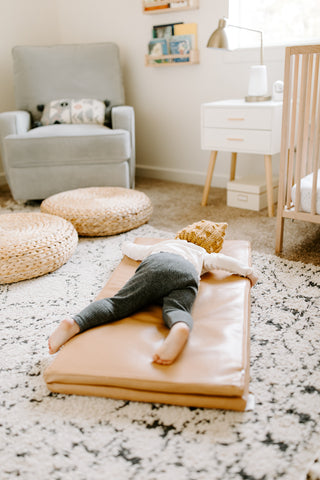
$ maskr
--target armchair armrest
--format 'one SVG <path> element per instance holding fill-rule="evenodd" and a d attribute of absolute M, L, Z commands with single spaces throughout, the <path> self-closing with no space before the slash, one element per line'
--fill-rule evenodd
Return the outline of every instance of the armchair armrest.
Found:
<path fill-rule="evenodd" d="M 8 135 L 15 134 L 22 134 L 27 132 L 31 127 L 31 115 L 26 111 L 12 111 L 0 113 L 0 149 L 2 160 L 4 170 L 6 175 L 6 163 L 4 147 L 4 140 Z"/>
<path fill-rule="evenodd" d="M 124 129 L 130 131 L 135 128 L 134 127 L 134 111 L 133 107 L 129 106 L 116 106 L 111 109 L 112 120 L 112 128 L 115 129 Z"/>
<path fill-rule="evenodd" d="M 13 134 L 21 134 L 26 132 L 30 129 L 31 125 L 31 115 L 26 111 L 12 111 L 8 112 L 0 113 L 0 134 L 1 140 L 8 135 Z"/>
<path fill-rule="evenodd" d="M 134 111 L 133 107 L 129 106 L 116 106 L 111 109 L 112 129 L 123 129 L 129 131 L 130 135 L 131 145 L 131 152 L 130 167 L 131 188 L 134 188 L 135 176 L 135 118 Z"/>

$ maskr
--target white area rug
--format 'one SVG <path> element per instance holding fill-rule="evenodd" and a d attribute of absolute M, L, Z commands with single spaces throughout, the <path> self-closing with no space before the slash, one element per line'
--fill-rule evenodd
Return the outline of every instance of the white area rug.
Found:
<path fill-rule="evenodd" d="M 286 261 L 270 255 L 253 254 L 253 260 L 260 273 L 260 282 L 252 289 L 251 340 L 251 389 L 255 397 L 255 409 L 244 413 L 120 401 L 102 398 L 71 396 L 49 393 L 41 374 L 51 360 L 47 352 L 47 337 L 64 315 L 76 312 L 95 297 L 121 259 L 120 246 L 124 239 L 140 236 L 165 238 L 169 235 L 146 225 L 126 234 L 105 238 L 81 239 L 75 254 L 68 263 L 52 274 L 16 284 L 1 286 L 0 361 L 0 479 L 5 480 L 19 478 L 25 480 L 225 480 L 304 480 L 319 451 L 320 439 L 320 382 L 319 267 Z"/>

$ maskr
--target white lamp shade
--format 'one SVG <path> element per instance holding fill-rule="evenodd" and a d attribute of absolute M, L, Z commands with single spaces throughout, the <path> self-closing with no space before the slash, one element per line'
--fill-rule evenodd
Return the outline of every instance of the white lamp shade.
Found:
<path fill-rule="evenodd" d="M 267 77 L 267 70 L 266 65 L 255 65 L 250 67 L 249 83 L 248 88 L 248 96 L 258 97 L 267 95 L 268 88 Z"/>

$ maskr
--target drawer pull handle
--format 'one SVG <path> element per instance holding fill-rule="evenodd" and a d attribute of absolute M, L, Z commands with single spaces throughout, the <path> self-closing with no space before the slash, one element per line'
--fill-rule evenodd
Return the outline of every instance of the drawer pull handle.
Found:
<path fill-rule="evenodd" d="M 246 195 L 240 194 L 238 195 L 237 196 L 237 200 L 241 202 L 241 201 L 244 202 L 248 202 L 248 196 Z"/>
<path fill-rule="evenodd" d="M 244 139 L 242 138 L 227 138 L 228 141 L 244 141 Z"/>
<path fill-rule="evenodd" d="M 244 118 L 239 117 L 241 118 L 231 117 L 226 120 L 231 121 L 243 121 L 246 119 Z"/>

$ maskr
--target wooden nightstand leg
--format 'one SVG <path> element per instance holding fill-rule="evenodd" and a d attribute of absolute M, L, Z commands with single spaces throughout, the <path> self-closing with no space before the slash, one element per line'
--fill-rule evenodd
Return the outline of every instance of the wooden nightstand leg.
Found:
<path fill-rule="evenodd" d="M 232 152 L 231 157 L 230 177 L 230 181 L 233 181 L 235 178 L 236 167 L 237 157 L 237 152 Z"/>
<path fill-rule="evenodd" d="M 268 213 L 269 217 L 273 217 L 274 213 L 273 196 L 273 190 L 272 169 L 272 156 L 270 155 L 266 155 L 264 156 L 265 162 L 265 163 L 266 185 L 267 191 Z"/>
<path fill-rule="evenodd" d="M 206 206 L 208 198 L 213 173 L 215 165 L 217 155 L 218 151 L 212 151 L 210 155 L 209 165 L 208 168 L 205 185 L 204 188 L 201 206 Z"/>

